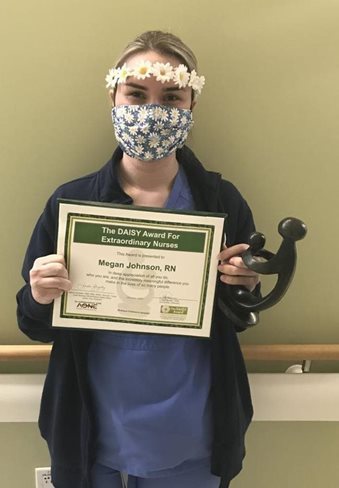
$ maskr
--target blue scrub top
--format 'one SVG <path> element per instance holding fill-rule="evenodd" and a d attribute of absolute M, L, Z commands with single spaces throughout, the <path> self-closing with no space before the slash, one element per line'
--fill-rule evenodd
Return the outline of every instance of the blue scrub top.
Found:
<path fill-rule="evenodd" d="M 210 393 L 210 340 L 187 337 L 178 337 L 152 334 L 122 333 L 107 331 L 99 331 L 95 333 L 89 352 L 88 361 L 89 377 L 96 414 L 97 437 L 96 462 L 135 476 L 144 477 L 157 477 L 174 475 L 194 468 L 198 465 L 210 463 L 212 435 Z M 180 167 L 165 208 L 194 210 L 194 203 L 184 170 Z"/>

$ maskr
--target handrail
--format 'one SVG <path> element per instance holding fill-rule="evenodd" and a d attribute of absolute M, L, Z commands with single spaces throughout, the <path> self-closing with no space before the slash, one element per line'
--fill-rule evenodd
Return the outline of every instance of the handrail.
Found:
<path fill-rule="evenodd" d="M 245 360 L 271 361 L 308 360 L 320 360 L 324 361 L 335 360 L 339 360 L 339 344 L 269 344 L 265 345 L 243 345 L 242 349 Z"/>
<path fill-rule="evenodd" d="M 334 360 L 339 360 L 339 344 L 266 344 L 264 345 L 242 345 L 241 347 L 245 360 L 268 361 L 313 360 L 319 360 L 323 361 Z M 23 360 L 48 360 L 51 349 L 51 345 L 0 345 L 0 361 Z"/>
<path fill-rule="evenodd" d="M 0 345 L 0 361 L 21 360 L 45 360 L 49 358 L 50 353 L 52 345 Z"/>

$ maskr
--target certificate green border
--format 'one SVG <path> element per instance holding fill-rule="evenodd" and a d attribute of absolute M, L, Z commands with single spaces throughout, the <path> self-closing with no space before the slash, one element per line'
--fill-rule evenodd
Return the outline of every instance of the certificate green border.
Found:
<path fill-rule="evenodd" d="M 193 232 L 206 232 L 206 248 L 202 284 L 200 292 L 200 302 L 198 314 L 198 319 L 196 323 L 183 323 L 163 320 L 159 322 L 151 320 L 117 317 L 87 315 L 82 312 L 81 314 L 67 313 L 67 292 L 61 297 L 60 312 L 60 317 L 78 320 L 100 321 L 141 325 L 145 326 L 168 327 L 175 329 L 186 329 L 189 336 L 189 329 L 202 329 L 203 325 L 205 305 L 207 297 L 209 273 L 215 226 L 212 224 L 202 224 L 182 222 L 175 222 L 129 217 L 108 216 L 86 213 L 67 211 L 67 219 L 65 233 L 64 251 L 66 266 L 70 266 L 71 255 L 72 237 L 74 233 L 74 226 L 77 221 L 91 220 L 96 223 L 102 221 L 113 224 L 118 223 L 136 224 L 139 227 L 148 224 L 150 224 L 154 227 L 168 228 L 182 230 L 186 228 Z M 58 204 L 69 204 L 92 207 L 129 210 L 144 213 L 151 212 L 178 215 L 188 215 L 205 217 L 218 217 L 225 220 L 228 215 L 217 213 L 193 211 L 182 211 L 159 208 L 147 207 L 137 207 L 129 205 L 114 204 L 102 202 L 93 202 L 63 199 L 58 199 Z M 74 325 L 69 327 L 77 330 L 77 326 Z M 135 249 L 132 245 L 128 248 Z M 116 328 L 115 330 L 125 330 Z M 57 323 L 53 326 L 58 327 Z"/>
<path fill-rule="evenodd" d="M 61 300 L 60 317 L 82 320 L 101 321 L 116 323 L 126 323 L 152 326 L 177 328 L 192 329 L 202 329 L 207 290 L 208 286 L 209 271 L 214 233 L 214 225 L 198 224 L 192 224 L 180 222 L 171 222 L 134 218 L 111 216 L 107 216 L 69 212 L 67 216 L 64 253 L 67 268 L 71 262 L 71 247 L 72 247 L 75 223 L 81 221 L 86 221 L 95 223 L 108 221 L 111 225 L 125 223 L 137 226 L 143 226 L 147 224 L 164 229 L 169 228 L 175 230 L 187 228 L 191 231 L 204 232 L 206 236 L 206 248 L 202 284 L 199 303 L 198 318 L 196 323 L 185 322 L 183 323 L 176 323 L 172 321 L 165 321 L 157 322 L 150 320 L 129 318 L 125 319 L 120 316 L 116 317 L 100 315 L 95 316 L 91 315 L 87 315 L 83 312 L 78 314 L 72 313 L 66 313 L 68 292 L 63 295 Z M 133 210 L 128 207 L 123 207 L 127 210 Z M 131 246 L 128 249 L 136 249 Z"/>

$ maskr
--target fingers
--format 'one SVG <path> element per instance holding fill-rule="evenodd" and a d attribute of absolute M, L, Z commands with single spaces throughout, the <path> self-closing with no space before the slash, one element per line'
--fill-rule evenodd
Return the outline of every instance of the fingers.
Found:
<path fill-rule="evenodd" d="M 36 259 L 30 273 L 30 284 L 33 298 L 40 304 L 49 304 L 56 298 L 60 297 L 64 291 L 69 291 L 72 285 L 68 277 L 68 273 L 65 265 L 65 261 L 62 255 L 53 254 Z"/>
<path fill-rule="evenodd" d="M 258 275 L 253 276 L 249 277 L 241 276 L 232 276 L 224 274 L 221 274 L 220 279 L 223 283 L 225 283 L 229 285 L 244 286 L 250 291 L 253 291 L 259 281 L 259 279 Z"/>
<path fill-rule="evenodd" d="M 241 254 L 247 250 L 249 246 L 246 244 L 236 244 L 238 245 L 223 249 L 218 256 L 220 263 L 217 268 L 221 274 L 219 279 L 224 283 L 231 285 L 244 286 L 251 291 L 255 288 L 259 281 L 259 277 L 257 273 L 246 266 L 239 254 Z"/>
<path fill-rule="evenodd" d="M 31 269 L 35 269 L 47 264 L 55 263 L 59 263 L 65 266 L 65 260 L 63 255 L 57 254 L 52 254 L 44 256 L 38 258 L 34 261 L 33 268 Z"/>
<path fill-rule="evenodd" d="M 229 247 L 225 247 L 219 254 L 218 259 L 221 261 L 227 261 L 229 260 L 233 257 L 241 255 L 243 253 L 248 249 L 249 245 L 244 243 L 240 244 L 239 244 Z"/>
<path fill-rule="evenodd" d="M 237 266 L 232 264 L 222 264 L 218 265 L 218 270 L 222 273 L 231 276 L 239 276 L 250 277 L 257 276 L 256 272 L 247 268 L 241 260 L 242 264 L 241 266 Z"/>

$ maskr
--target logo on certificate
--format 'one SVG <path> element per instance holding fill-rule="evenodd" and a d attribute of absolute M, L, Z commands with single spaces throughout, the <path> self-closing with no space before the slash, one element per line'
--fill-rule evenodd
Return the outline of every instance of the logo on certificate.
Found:
<path fill-rule="evenodd" d="M 163 319 L 165 317 L 169 319 L 178 320 L 185 320 L 187 316 L 188 312 L 188 307 L 179 306 L 167 305 L 161 305 L 160 309 L 160 313 Z"/>
<path fill-rule="evenodd" d="M 93 310 L 97 310 L 98 308 L 99 303 L 97 302 L 86 302 L 81 301 L 77 302 L 76 308 L 79 309 Z"/>

